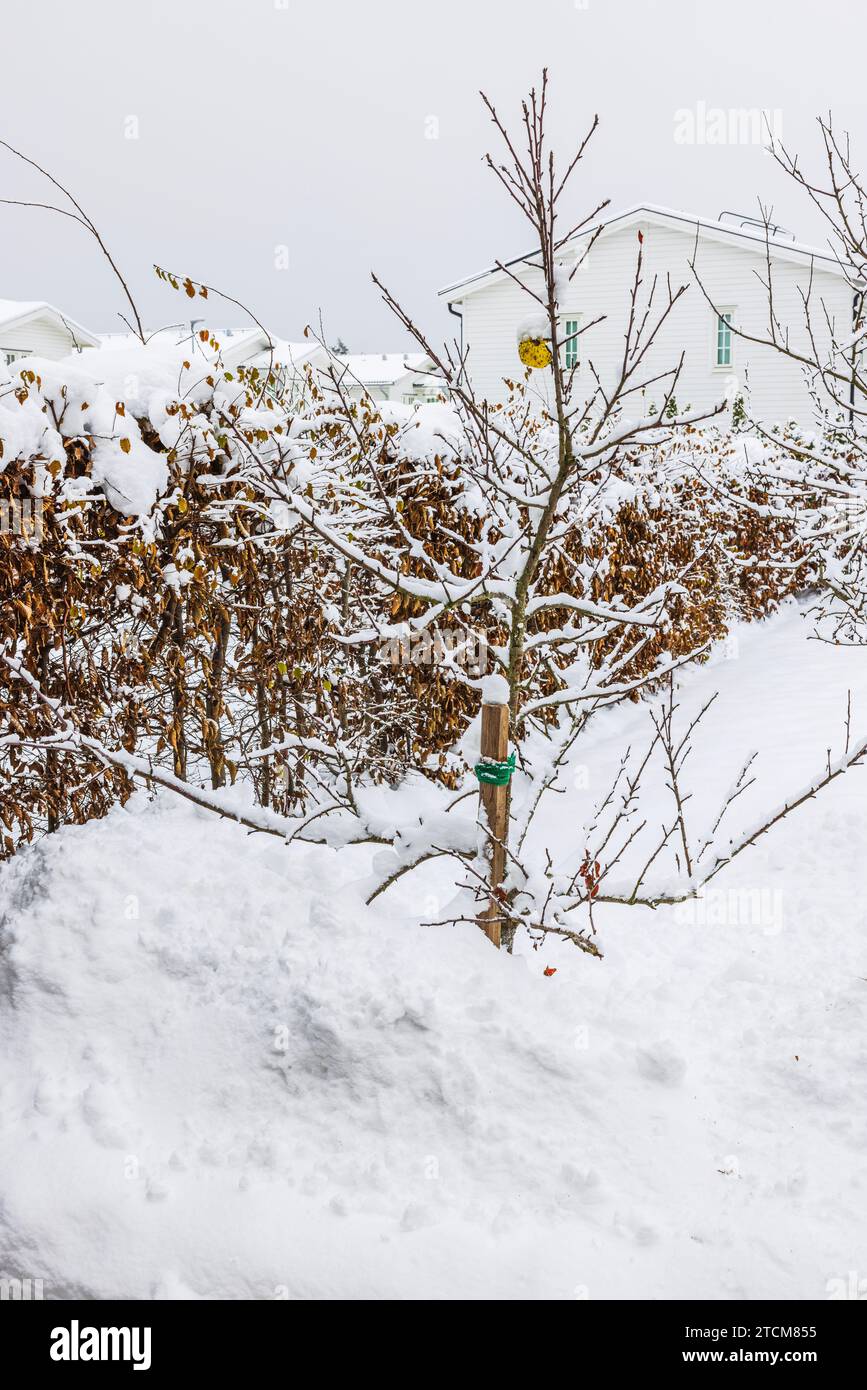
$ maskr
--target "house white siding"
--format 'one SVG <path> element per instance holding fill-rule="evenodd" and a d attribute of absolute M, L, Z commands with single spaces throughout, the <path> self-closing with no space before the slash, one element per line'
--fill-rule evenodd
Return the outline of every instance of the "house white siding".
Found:
<path fill-rule="evenodd" d="M 30 355 L 55 360 L 63 358 L 78 347 L 98 347 L 98 340 L 95 335 L 45 302 L 25 302 L 0 299 L 0 364 Z"/>
<path fill-rule="evenodd" d="M 689 266 L 695 250 L 695 227 L 631 221 L 626 226 L 608 226 L 594 244 L 584 266 L 575 274 L 561 306 L 562 321 L 577 318 L 582 326 L 603 319 L 580 337 L 577 388 L 594 389 L 590 362 L 606 387 L 614 384 L 619 374 L 639 243 L 638 230 L 643 234 L 644 262 L 640 300 L 645 301 L 655 279 L 654 306 L 660 310 L 667 301 L 669 276 L 674 290 L 683 283 L 687 288 L 635 376 L 637 380 L 652 377 L 676 365 L 682 351 L 684 363 L 676 393 L 678 408 L 706 409 L 724 397 L 747 391 L 750 414 L 768 424 L 788 418 L 810 420 L 810 401 L 801 369 L 781 354 L 731 335 L 732 365 L 716 366 L 716 318 Z M 460 287 L 445 296 L 461 308 L 470 377 L 478 394 L 496 402 L 507 398 L 503 378 L 520 379 L 524 370 L 517 354 L 517 328 L 534 310 L 534 302 L 512 281 L 500 275 L 461 297 Z M 696 259 L 697 271 L 714 306 L 732 313 L 734 323 L 747 332 L 765 336 L 768 330 L 767 266 L 764 242 L 702 232 Z M 789 327 L 792 346 L 807 345 L 803 301 L 810 279 L 811 259 L 795 251 L 774 250 L 772 262 L 775 308 L 779 322 Z M 826 312 L 841 339 L 850 333 L 853 291 L 840 274 L 814 260 L 811 301 L 813 322 L 821 346 L 828 336 L 823 324 Z M 636 415 L 663 398 L 663 387 L 659 383 L 634 400 Z M 546 399 L 550 389 L 551 372 L 532 371 L 529 388 Z M 540 272 L 513 266 L 530 285 L 539 285 Z"/>
<path fill-rule="evenodd" d="M 68 355 L 74 346 L 70 334 L 61 323 L 56 323 L 47 318 L 39 318 L 23 324 L 6 328 L 0 325 L 0 360 L 4 360 L 6 354 L 36 356 L 57 360 Z"/>

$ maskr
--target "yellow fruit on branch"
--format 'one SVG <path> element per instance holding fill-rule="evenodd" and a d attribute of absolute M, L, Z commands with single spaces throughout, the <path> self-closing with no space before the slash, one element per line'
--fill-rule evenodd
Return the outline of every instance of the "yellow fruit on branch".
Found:
<path fill-rule="evenodd" d="M 547 342 L 540 338 L 526 337 L 521 340 L 518 347 L 518 354 L 521 361 L 524 365 L 533 368 L 544 368 L 550 366 L 553 359 L 551 350 Z"/>

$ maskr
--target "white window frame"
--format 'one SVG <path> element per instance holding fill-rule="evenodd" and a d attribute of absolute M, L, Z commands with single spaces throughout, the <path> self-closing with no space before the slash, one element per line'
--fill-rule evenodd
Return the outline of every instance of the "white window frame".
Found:
<path fill-rule="evenodd" d="M 573 310 L 562 317 L 562 364 L 565 370 L 570 371 L 576 367 L 580 367 L 579 340 L 576 335 L 580 333 L 581 323 L 581 315 Z M 569 324 L 574 324 L 574 329 L 570 333 Z M 565 340 L 571 338 L 571 343 Z"/>
<path fill-rule="evenodd" d="M 734 328 L 732 327 L 735 317 L 735 306 L 720 307 L 714 315 L 713 323 L 712 362 L 714 370 L 727 373 L 731 373 L 734 367 L 735 360 L 734 356 L 735 348 L 734 344 L 735 336 Z M 723 363 L 719 361 L 720 339 L 720 324 L 722 320 L 726 320 L 728 327 L 728 348 L 729 360 Z"/>

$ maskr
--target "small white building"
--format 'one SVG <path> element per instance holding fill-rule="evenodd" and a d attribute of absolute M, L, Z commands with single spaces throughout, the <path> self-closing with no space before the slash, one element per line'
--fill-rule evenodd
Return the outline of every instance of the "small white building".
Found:
<path fill-rule="evenodd" d="M 286 386 L 301 388 L 306 380 L 305 368 L 309 365 L 315 370 L 328 365 L 329 353 L 317 341 L 288 342 L 257 328 L 237 330 L 215 328 L 211 331 L 219 344 L 222 363 L 228 372 L 237 372 L 239 368 L 258 369 L 262 375 L 270 371 Z M 200 340 L 199 333 L 205 326 L 205 320 L 194 320 L 185 324 L 176 324 L 155 330 L 145 329 L 146 351 L 153 358 L 158 354 L 177 356 L 179 351 L 191 361 L 212 362 L 214 354 L 209 344 Z M 99 346 L 105 351 L 140 351 L 142 346 L 136 334 L 126 333 L 99 334 Z"/>
<path fill-rule="evenodd" d="M 425 353 L 384 353 L 380 354 L 347 354 L 333 359 L 334 365 L 349 396 L 357 401 L 366 395 L 373 401 L 389 401 L 412 405 L 424 402 L 436 402 L 444 399 L 444 387 L 433 362 Z"/>
<path fill-rule="evenodd" d="M 100 346 L 98 337 L 48 303 L 0 300 L 0 361 L 9 364 L 20 358 L 34 356 L 57 360 L 67 356 L 71 351 Z"/>
<path fill-rule="evenodd" d="M 217 335 L 220 341 L 222 361 L 228 370 L 242 366 L 249 369 L 256 368 L 263 373 L 271 371 L 290 389 L 303 387 L 308 366 L 315 371 L 326 366 L 329 360 L 329 352 L 317 340 L 289 341 L 280 339 L 259 329 L 247 332 L 235 333 L 225 336 Z"/>
<path fill-rule="evenodd" d="M 258 367 L 262 372 L 272 368 L 290 386 L 303 387 L 309 368 L 313 371 L 323 389 L 328 390 L 333 376 L 351 400 L 357 401 L 366 395 L 373 401 L 393 401 L 408 404 L 443 400 L 442 383 L 430 358 L 423 353 L 335 354 L 316 340 L 311 339 L 295 342 L 281 340 L 257 329 L 247 333 L 229 336 L 221 340 L 222 357 L 226 367 Z"/>
<path fill-rule="evenodd" d="M 769 424 L 787 419 L 810 421 L 810 401 L 801 368 L 778 352 L 740 339 L 731 326 L 762 337 L 768 330 L 767 265 L 770 256 L 777 320 L 790 328 L 791 345 L 807 345 L 802 295 L 810 291 L 813 322 L 820 349 L 828 337 L 825 315 L 842 341 L 851 335 L 854 292 L 830 252 L 801 245 L 777 229 L 766 246 L 765 230 L 751 219 L 717 221 L 643 204 L 607 218 L 582 267 L 574 274 L 561 304 L 560 336 L 564 339 L 588 326 L 586 332 L 563 347 L 566 366 L 577 366 L 575 389 L 589 396 L 594 387 L 591 363 L 605 387 L 614 384 L 621 367 L 630 296 L 640 243 L 644 252 L 641 295 L 645 301 L 656 276 L 655 309 L 666 303 L 668 276 L 674 288 L 688 286 L 639 370 L 642 380 L 676 366 L 682 350 L 686 358 L 676 393 L 677 408 L 703 409 L 746 393 L 749 414 Z M 478 395 L 496 403 L 507 399 L 506 379 L 521 380 L 524 370 L 517 353 L 518 328 L 526 318 L 539 315 L 538 305 L 502 270 L 492 268 L 446 287 L 439 295 L 459 316 L 469 376 Z M 507 263 L 510 273 L 533 289 L 542 284 L 537 253 Z M 564 262 L 578 260 L 598 224 L 593 224 L 562 249 Z M 551 373 L 533 370 L 529 387 L 548 400 Z M 636 415 L 659 403 L 663 388 L 657 383 L 643 400 L 632 398 Z M 707 299 L 689 264 L 694 259 Z"/>
<path fill-rule="evenodd" d="M 289 393 L 302 392 L 311 371 L 320 388 L 327 393 L 336 378 L 349 399 L 357 402 L 367 395 L 373 402 L 388 401 L 412 405 L 423 402 L 440 402 L 446 397 L 443 384 L 432 360 L 425 353 L 335 354 L 315 339 L 295 341 L 284 340 L 262 329 L 215 331 L 224 367 L 231 372 L 256 368 L 263 374 L 271 370 Z M 182 349 L 192 357 L 210 358 L 212 349 L 198 340 L 198 331 L 204 324 L 199 320 L 146 333 L 147 350 L 152 357 L 159 351 Z M 136 337 L 128 333 L 101 334 L 96 343 L 105 351 L 138 350 L 141 345 Z"/>

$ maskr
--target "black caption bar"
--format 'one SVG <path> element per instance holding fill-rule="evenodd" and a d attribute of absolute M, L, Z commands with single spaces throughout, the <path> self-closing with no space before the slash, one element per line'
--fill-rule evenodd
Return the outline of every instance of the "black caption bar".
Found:
<path fill-rule="evenodd" d="M 422 1340 L 425 1375 L 440 1357 L 444 1370 L 454 1372 L 457 1340 L 461 1339 L 460 1363 L 466 1371 L 466 1346 L 475 1347 L 480 1362 L 514 1354 L 516 1339 L 530 1352 L 536 1338 L 542 1367 L 553 1342 L 581 1363 L 580 1337 L 590 1338 L 587 1346 L 610 1362 L 611 1371 L 699 1371 L 711 1365 L 727 1369 L 759 1367 L 771 1373 L 794 1365 L 828 1374 L 861 1363 L 865 1333 L 864 1300 L 832 1302 L 577 1302 L 553 1304 L 540 1322 L 532 1313 L 521 1330 L 496 1321 L 486 1336 L 479 1335 L 478 1304 L 451 1304 L 438 1316 L 440 1333 L 431 1338 L 428 1304 L 400 1304 L 400 1339 L 417 1334 Z M 186 1372 L 243 1373 L 262 1364 L 264 1358 L 291 1371 L 293 1359 L 303 1347 L 331 1368 L 339 1347 L 357 1364 L 361 1342 L 334 1337 L 347 1318 L 364 1317 L 363 1345 L 375 1338 L 386 1362 L 392 1361 L 387 1346 L 395 1331 L 392 1309 L 379 1332 L 377 1307 L 362 1301 L 323 1309 L 322 1327 L 317 1331 L 317 1314 L 308 1302 L 78 1302 L 0 1301 L 0 1334 L 10 1365 L 60 1378 L 128 1375 L 143 1383 Z"/>

